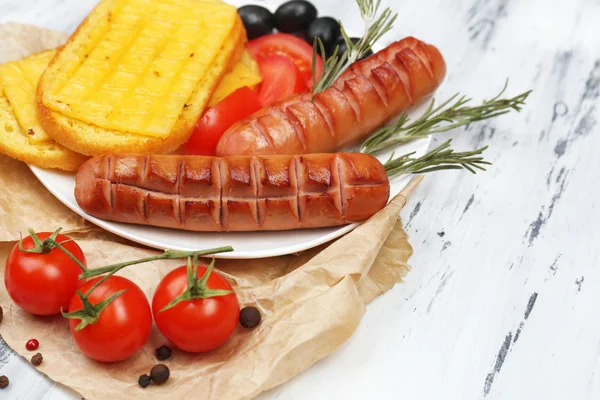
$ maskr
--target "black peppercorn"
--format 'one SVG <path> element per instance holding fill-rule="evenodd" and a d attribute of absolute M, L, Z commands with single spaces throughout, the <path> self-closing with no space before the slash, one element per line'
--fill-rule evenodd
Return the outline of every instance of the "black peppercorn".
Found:
<path fill-rule="evenodd" d="M 43 359 L 43 357 L 41 353 L 36 353 L 31 359 L 32 366 L 33 365 L 37 367 L 42 363 Z"/>
<path fill-rule="evenodd" d="M 243 308 L 240 312 L 239 321 L 242 326 L 246 328 L 253 328 L 257 326 L 261 321 L 261 316 L 260 311 L 256 308 L 252 306 L 248 306 Z"/>
<path fill-rule="evenodd" d="M 141 375 L 138 380 L 138 384 L 143 388 L 145 388 L 149 386 L 151 381 L 151 379 L 149 375 L 145 374 L 143 375 Z"/>
<path fill-rule="evenodd" d="M 162 364 L 157 364 L 151 369 L 150 376 L 152 381 L 156 384 L 160 385 L 164 383 L 169 379 L 170 373 L 169 369 L 166 365 Z"/>
<path fill-rule="evenodd" d="M 3 310 L 1 306 L 0 307 L 0 323 L 2 322 L 3 316 Z"/>
<path fill-rule="evenodd" d="M 172 350 L 168 346 L 164 345 L 154 350 L 157 359 L 161 361 L 162 361 L 166 360 L 170 358 L 172 354 Z"/>
<path fill-rule="evenodd" d="M 9 384 L 9 380 L 6 376 L 2 375 L 1 377 L 0 375 L 0 389 L 2 389 L 6 388 Z"/>

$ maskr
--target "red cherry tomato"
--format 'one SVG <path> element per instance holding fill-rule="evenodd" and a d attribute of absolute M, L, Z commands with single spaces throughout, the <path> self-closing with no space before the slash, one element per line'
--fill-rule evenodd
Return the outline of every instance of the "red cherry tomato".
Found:
<path fill-rule="evenodd" d="M 269 106 L 274 103 L 285 99 L 296 93 L 302 92 L 306 87 L 305 81 L 297 67 L 289 57 L 281 54 L 275 54 L 262 58 L 259 64 L 260 72 L 263 78 L 258 95 L 259 100 L 263 107 Z"/>
<path fill-rule="evenodd" d="M 290 34 L 282 33 L 277 33 L 268 35 L 249 41 L 247 45 L 247 49 L 253 57 L 260 64 L 262 58 L 275 54 L 284 54 L 291 58 L 297 66 L 304 79 L 305 83 L 307 87 L 312 87 L 312 66 L 313 50 L 312 46 L 301 39 Z M 316 69 L 317 77 L 320 77 L 323 63 L 321 57 L 317 55 Z"/>
<path fill-rule="evenodd" d="M 248 87 L 243 87 L 238 89 L 217 103 L 214 107 L 210 108 L 198 122 L 195 127 L 193 134 L 184 145 L 183 152 L 190 155 L 197 155 L 214 156 L 216 153 L 216 146 L 223 133 L 232 125 L 238 121 L 249 116 L 260 109 L 261 105 L 255 92 Z"/>
<path fill-rule="evenodd" d="M 164 277 L 157 288 L 152 301 L 152 309 L 156 325 L 163 335 L 176 346 L 182 350 L 193 353 L 210 351 L 224 344 L 232 334 L 237 325 L 239 316 L 239 304 L 235 293 L 202 299 L 185 300 L 164 311 L 160 312 L 167 305 L 187 289 L 187 266 L 182 266 L 172 271 Z M 219 274 L 213 271 L 207 280 L 207 287 L 211 289 L 232 290 L 231 285 Z M 198 266 L 198 275 L 202 276 L 206 270 L 206 267 Z"/>
<path fill-rule="evenodd" d="M 105 308 L 100 314 L 99 318 L 94 324 L 88 325 L 79 331 L 75 330 L 81 319 L 69 319 L 69 324 L 75 343 L 88 357 L 101 362 L 113 362 L 125 360 L 138 352 L 148 339 L 152 325 L 152 316 L 148 301 L 143 291 L 134 282 L 119 276 L 111 276 L 91 293 L 88 299 L 94 305 L 122 290 L 126 290 Z M 74 294 L 69 307 L 69 312 L 81 310 L 83 306 L 80 298 Z M 80 291 L 85 294 L 102 276 L 90 280 L 81 287 Z"/>
<path fill-rule="evenodd" d="M 59 248 L 54 248 L 48 253 L 27 253 L 20 250 L 18 242 L 13 248 L 8 256 L 4 275 L 6 289 L 12 300 L 20 307 L 30 313 L 37 315 L 51 315 L 60 314 L 62 308 L 66 309 L 77 288 L 83 283 L 78 276 L 83 272 L 78 265 Z M 64 235 L 58 234 L 56 240 L 73 255 L 85 265 L 86 259 L 79 245 Z M 34 248 L 35 244 L 32 238 L 29 236 L 23 239 L 22 244 L 24 249 Z M 52 235 L 49 231 L 36 234 L 42 241 Z"/>

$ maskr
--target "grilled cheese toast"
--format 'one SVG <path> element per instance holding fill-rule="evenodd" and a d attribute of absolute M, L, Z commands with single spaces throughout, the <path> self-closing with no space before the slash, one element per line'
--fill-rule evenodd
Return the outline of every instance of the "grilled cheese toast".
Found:
<path fill-rule="evenodd" d="M 223 3 L 192 0 L 102 0 L 53 59 L 43 74 L 37 87 L 37 100 L 40 122 L 50 136 L 62 145 L 82 154 L 95 155 L 112 152 L 165 153 L 173 151 L 186 141 L 199 117 L 203 114 L 220 82 L 242 55 L 246 37 L 243 25 L 234 7 Z"/>

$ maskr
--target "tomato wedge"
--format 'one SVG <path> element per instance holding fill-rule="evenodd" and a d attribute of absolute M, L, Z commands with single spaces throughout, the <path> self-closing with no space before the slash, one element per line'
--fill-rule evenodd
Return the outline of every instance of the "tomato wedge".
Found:
<path fill-rule="evenodd" d="M 295 93 L 302 92 L 306 87 L 306 82 L 295 63 L 288 56 L 281 54 L 274 54 L 263 58 L 259 62 L 260 73 L 263 80 L 259 89 L 258 98 L 263 107 L 268 106 L 278 101 L 283 100 Z"/>
<path fill-rule="evenodd" d="M 274 54 L 282 54 L 286 55 L 292 59 L 300 71 L 306 83 L 307 87 L 312 87 L 312 64 L 313 50 L 312 46 L 303 40 L 290 34 L 281 33 L 267 35 L 247 42 L 247 49 L 253 57 L 260 64 L 261 59 Z M 320 77 L 323 63 L 321 57 L 317 55 L 316 69 L 317 77 Z"/>
<path fill-rule="evenodd" d="M 221 137 L 226 130 L 238 121 L 249 116 L 261 108 L 261 104 L 255 91 L 247 87 L 242 87 L 233 92 L 207 111 L 204 115 L 197 123 L 191 136 L 183 147 L 183 154 L 195 155 L 216 156 L 216 147 Z"/>

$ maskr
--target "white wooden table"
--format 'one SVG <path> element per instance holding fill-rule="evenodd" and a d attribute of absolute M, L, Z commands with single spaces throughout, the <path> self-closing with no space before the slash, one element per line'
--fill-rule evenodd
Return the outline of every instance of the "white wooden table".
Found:
<path fill-rule="evenodd" d="M 600 399 L 600 228 L 600 205 L 595 196 L 600 194 L 600 158 L 595 153 L 600 147 L 600 6 L 599 0 L 387 0 L 401 14 L 391 39 L 412 35 L 439 46 L 446 59 L 449 75 L 437 94 L 440 100 L 460 91 L 479 101 L 494 95 L 510 77 L 509 96 L 534 88 L 525 111 L 438 136 L 437 142 L 455 136 L 454 147 L 467 150 L 490 144 L 486 156 L 494 163 L 489 172 L 475 176 L 467 172 L 444 172 L 427 177 L 402 215 L 415 251 L 408 280 L 371 304 L 359 330 L 345 347 L 283 386 L 260 397 L 264 399 L 478 399 L 483 398 L 522 399 Z M 93 0 L 0 0 L 0 22 L 19 21 L 71 32 L 97 1 Z M 20 398 L 30 400 L 79 398 L 53 386 L 25 362 L 0 348 L 0 373 L 20 376 L 11 384 L 19 387 Z M 350 0 L 317 0 L 319 11 L 342 19 L 348 27 L 359 22 L 357 10 Z"/>

